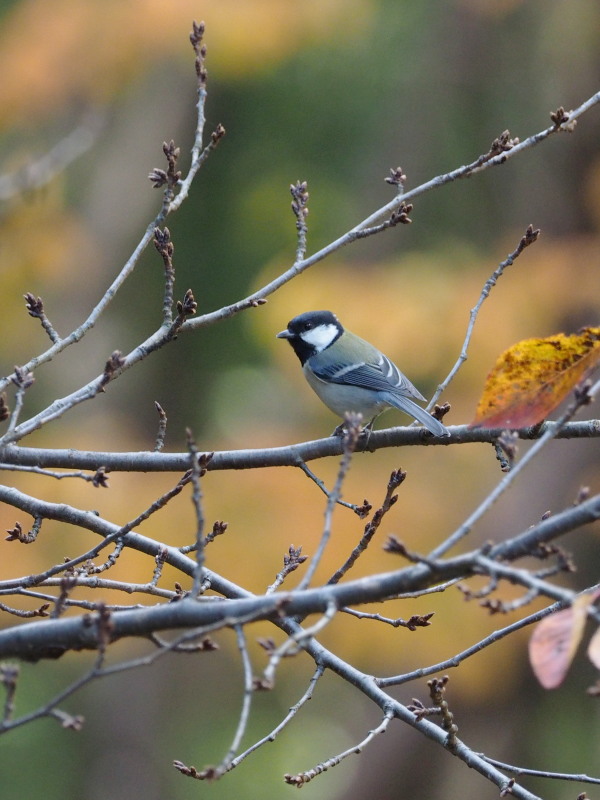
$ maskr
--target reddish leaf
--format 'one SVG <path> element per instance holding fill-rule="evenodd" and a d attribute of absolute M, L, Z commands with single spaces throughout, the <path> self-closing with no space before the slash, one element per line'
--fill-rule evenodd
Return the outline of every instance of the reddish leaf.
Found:
<path fill-rule="evenodd" d="M 570 607 L 560 611 L 542 620 L 536 627 L 529 642 L 529 659 L 536 678 L 545 689 L 557 688 L 564 680 L 582 637 L 587 615 L 587 609 L 591 601 L 590 595 L 580 595 Z"/>
<path fill-rule="evenodd" d="M 583 328 L 578 334 L 568 336 L 561 333 L 545 339 L 527 339 L 514 345 L 503 353 L 488 376 L 472 426 L 518 428 L 533 425 L 545 419 L 589 372 L 600 362 L 600 328 Z"/>
<path fill-rule="evenodd" d="M 597 669 L 600 669 L 600 628 L 598 628 L 592 637 L 589 644 L 587 652 L 588 656 L 590 660 Z"/>

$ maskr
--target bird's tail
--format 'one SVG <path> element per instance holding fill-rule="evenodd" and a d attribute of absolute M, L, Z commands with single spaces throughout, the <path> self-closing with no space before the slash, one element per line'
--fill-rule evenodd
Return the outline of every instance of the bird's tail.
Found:
<path fill-rule="evenodd" d="M 402 411 L 412 416 L 419 422 L 425 426 L 432 434 L 442 437 L 450 436 L 448 429 L 438 420 L 434 418 L 430 413 L 407 397 L 390 394 L 385 398 L 390 404 Z"/>

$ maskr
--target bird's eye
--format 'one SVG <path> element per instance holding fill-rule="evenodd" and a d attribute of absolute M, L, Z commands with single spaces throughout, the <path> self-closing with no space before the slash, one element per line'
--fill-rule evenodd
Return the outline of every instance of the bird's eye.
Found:
<path fill-rule="evenodd" d="M 311 322 L 305 322 L 304 325 L 304 330 L 308 331 L 309 330 L 313 328 L 313 323 Z"/>

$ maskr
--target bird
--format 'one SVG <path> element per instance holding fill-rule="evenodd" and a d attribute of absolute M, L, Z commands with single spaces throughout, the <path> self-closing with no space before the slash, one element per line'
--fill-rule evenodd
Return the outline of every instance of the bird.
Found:
<path fill-rule="evenodd" d="M 384 410 L 394 407 L 413 417 L 435 435 L 441 437 L 450 436 L 448 429 L 411 398 L 422 401 L 426 400 L 394 363 L 371 344 L 345 329 L 334 313 L 327 310 L 305 312 L 291 319 L 286 328 L 277 334 L 277 338 L 287 340 L 300 360 L 306 380 L 325 405 L 336 414 L 343 417 L 348 412 L 359 413 L 371 422 L 366 426 L 370 430 L 376 417 Z M 340 433 L 343 427 L 339 425 L 334 433 Z"/>

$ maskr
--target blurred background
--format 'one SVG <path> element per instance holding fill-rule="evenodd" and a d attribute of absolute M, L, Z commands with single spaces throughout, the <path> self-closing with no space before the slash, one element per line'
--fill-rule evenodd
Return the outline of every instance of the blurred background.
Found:
<path fill-rule="evenodd" d="M 28 168 L 82 125 L 89 149 L 45 186 L 0 199 L 1 373 L 47 348 L 43 330 L 24 310 L 24 292 L 42 296 L 49 319 L 63 336 L 84 320 L 125 262 L 160 206 L 161 195 L 146 178 L 153 167 L 164 167 L 162 141 L 176 140 L 185 172 L 195 124 L 195 76 L 188 36 L 193 18 L 206 20 L 208 91 L 206 136 L 221 122 L 228 133 L 197 178 L 188 201 L 167 221 L 175 246 L 176 298 L 191 287 L 203 313 L 243 297 L 291 266 L 296 243 L 289 184 L 309 181 L 308 253 L 326 245 L 392 198 L 394 190 L 383 181 L 392 167 L 403 166 L 408 189 L 477 158 L 505 128 L 522 139 L 550 125 L 549 111 L 574 108 L 598 90 L 600 7 L 594 0 L 456 0 L 445 3 L 386 0 L 170 0 L 53 0 L 0 2 L 0 173 L 27 182 Z M 504 275 L 478 318 L 468 361 L 443 398 L 452 404 L 449 425 L 471 421 L 485 377 L 501 350 L 518 340 L 598 323 L 600 196 L 600 110 L 584 114 L 573 134 L 560 134 L 498 168 L 418 197 L 411 224 L 351 245 L 287 285 L 261 307 L 204 330 L 184 336 L 123 375 L 105 393 L 27 439 L 27 445 L 126 450 L 152 449 L 157 427 L 155 399 L 168 411 L 167 449 L 184 451 L 187 425 L 203 450 L 275 446 L 327 435 L 337 422 L 305 386 L 295 355 L 275 336 L 297 312 L 330 307 L 355 331 L 383 349 L 427 396 L 446 375 L 460 352 L 469 315 L 485 281 L 532 223 L 543 235 Z M 286 732 L 212 787 L 183 779 L 170 765 L 174 758 L 201 767 L 220 760 L 235 733 L 243 679 L 233 635 L 222 634 L 220 652 L 187 659 L 168 657 L 154 667 L 91 685 L 64 705 L 88 720 L 81 734 L 60 730 L 56 721 L 39 721 L 3 738 L 0 756 L 3 796 L 112 798 L 280 798 L 286 792 L 281 775 L 309 768 L 358 742 L 380 721 L 376 709 L 330 675 L 320 683 L 315 698 Z M 598 711 L 584 690 L 596 677 L 582 655 L 561 690 L 547 694 L 534 683 L 526 660 L 527 631 L 481 653 L 452 673 L 448 696 L 463 738 L 477 750 L 525 767 L 594 773 L 599 762 Z M 502 477 L 491 446 L 380 451 L 355 457 L 344 498 L 380 504 L 391 469 L 406 468 L 409 479 L 356 575 L 401 566 L 380 548 L 390 532 L 423 553 L 452 532 Z M 229 531 L 210 548 L 208 566 L 258 593 L 271 583 L 291 543 L 313 554 L 321 532 L 325 497 L 302 473 L 281 469 L 205 477 L 206 519 L 229 521 Z M 436 611 L 432 627 L 414 632 L 339 617 L 322 636 L 324 643 L 373 675 L 396 674 L 448 658 L 517 616 L 492 618 L 455 590 L 386 609 L 389 616 Z M 303 789 L 312 798 L 329 798 L 497 796 L 493 787 L 401 725 L 394 725 L 362 755 L 350 758 Z M 105 315 L 84 341 L 38 371 L 24 410 L 30 415 L 99 374 L 112 350 L 129 351 L 161 324 L 163 265 L 151 246 Z M 598 491 L 598 442 L 556 442 L 477 528 L 470 543 L 507 538 L 573 501 L 582 483 Z M 22 491 L 92 509 L 120 524 L 135 517 L 178 477 L 111 475 L 109 489 L 4 473 Z M 81 532 L 46 523 L 35 547 L 1 543 L 0 578 L 28 574 L 93 545 Z M 282 665 L 275 691 L 257 696 L 245 745 L 266 734 L 301 696 L 313 670 L 303 656 Z M 91 663 L 87 655 L 73 655 L 58 663 L 24 666 L 17 712 L 38 706 Z M 193 508 L 186 495 L 139 531 L 178 547 L 194 540 Z M 358 541 L 364 524 L 341 508 L 320 577 L 325 580 Z M 569 584 L 581 587 L 598 575 L 597 529 L 567 537 L 582 568 Z M 149 581 L 153 565 L 127 553 L 110 574 L 116 579 Z M 546 798 L 564 797 L 564 787 L 530 780 L 526 785 Z M 396 698 L 428 700 L 424 684 L 399 687 Z M 336 478 L 336 462 L 311 465 L 329 485 Z M 1 507 L 0 528 L 14 527 L 15 510 Z M 257 675 L 266 657 L 252 640 L 251 653 Z M 119 645 L 115 658 L 143 651 L 142 646 Z M 392 411 L 381 424 L 406 424 L 407 418 Z M 256 626 L 248 635 L 273 636 L 271 627 Z M 163 585 L 182 577 L 166 570 Z M 106 592 L 106 602 L 128 602 Z"/>

